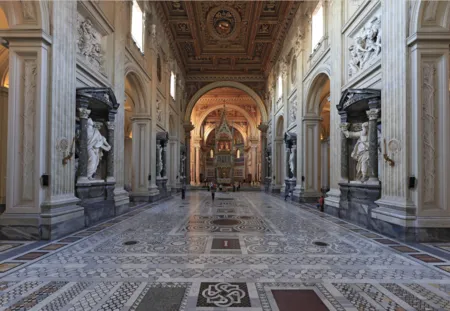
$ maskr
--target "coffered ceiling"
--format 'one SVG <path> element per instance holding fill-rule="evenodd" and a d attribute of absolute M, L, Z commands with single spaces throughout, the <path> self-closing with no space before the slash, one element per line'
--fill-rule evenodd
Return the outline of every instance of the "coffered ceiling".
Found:
<path fill-rule="evenodd" d="M 216 78 L 231 77 L 247 81 L 261 81 L 270 70 L 277 58 L 286 34 L 301 1 L 161 1 L 157 4 L 163 17 L 166 29 L 172 37 L 174 43 L 172 46 L 190 81 L 203 81 L 208 80 L 207 76 Z"/>

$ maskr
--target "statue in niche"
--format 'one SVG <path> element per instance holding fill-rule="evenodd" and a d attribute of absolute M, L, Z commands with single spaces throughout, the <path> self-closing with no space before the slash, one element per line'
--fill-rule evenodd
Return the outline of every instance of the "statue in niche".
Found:
<path fill-rule="evenodd" d="M 97 170 L 98 166 L 103 155 L 103 151 L 101 150 L 107 151 L 111 150 L 111 146 L 108 143 L 105 137 L 100 134 L 99 130 L 100 126 L 96 126 L 90 117 L 87 121 L 87 143 L 88 159 L 87 176 L 90 180 L 94 179 L 93 176 Z"/>
<path fill-rule="evenodd" d="M 184 152 L 181 157 L 181 164 L 180 175 L 183 176 L 185 175 L 185 165 L 186 155 L 185 157 Z"/>
<path fill-rule="evenodd" d="M 268 171 L 267 172 L 267 176 L 270 176 L 271 174 L 271 156 L 268 152 L 266 158 L 267 163 L 267 167 Z"/>
<path fill-rule="evenodd" d="M 361 182 L 365 182 L 368 178 L 369 153 L 368 128 L 368 123 L 366 122 L 362 124 L 362 130 L 358 132 L 350 132 L 347 130 L 343 130 L 344 135 L 348 138 L 358 138 L 358 139 L 350 156 L 358 162 L 356 168 L 357 174 L 356 178 L 360 180 Z"/>
<path fill-rule="evenodd" d="M 293 175 L 291 175 L 292 177 L 290 178 L 293 178 L 295 173 L 294 174 L 295 170 L 295 153 L 293 149 L 290 149 L 289 164 L 290 173 Z"/>
<path fill-rule="evenodd" d="M 163 151 L 164 147 L 160 147 L 159 150 L 159 155 L 158 172 L 157 171 L 158 176 L 164 177 L 163 176 Z"/>

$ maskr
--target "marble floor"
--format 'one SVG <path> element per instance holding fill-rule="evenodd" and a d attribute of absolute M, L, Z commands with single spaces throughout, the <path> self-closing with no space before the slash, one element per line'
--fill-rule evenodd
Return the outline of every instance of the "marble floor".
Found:
<path fill-rule="evenodd" d="M 58 240 L 42 244 L 8 258 L 4 253 L 0 265 L 0 310 L 131 310 L 148 311 L 195 310 L 270 310 L 277 311 L 366 310 L 450 310 L 450 244 L 441 244 L 418 247 L 406 245 L 321 213 L 306 205 L 295 205 L 260 192 L 218 193 L 213 204 L 208 192 L 191 191 L 183 201 L 179 196 L 161 203 L 136 207 L 131 212 Z M 19 249 L 15 243 L 2 242 L 4 251 Z"/>

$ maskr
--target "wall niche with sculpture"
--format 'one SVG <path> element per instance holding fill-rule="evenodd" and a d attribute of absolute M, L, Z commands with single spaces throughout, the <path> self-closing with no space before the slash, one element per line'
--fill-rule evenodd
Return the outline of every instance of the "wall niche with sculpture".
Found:
<path fill-rule="evenodd" d="M 169 136 L 168 132 L 158 132 L 156 135 L 156 184 L 158 188 L 159 192 L 158 199 L 161 198 L 167 197 L 169 194 L 167 190 L 167 180 L 168 182 L 167 173 L 167 148 L 169 140 Z"/>
<path fill-rule="evenodd" d="M 340 102 L 337 106 L 341 121 L 340 125 L 341 135 L 341 180 L 339 184 L 341 193 L 340 205 L 338 210 L 330 206 L 326 206 L 326 211 L 372 229 L 376 226 L 371 216 L 371 210 L 378 207 L 374 202 L 381 197 L 381 185 L 379 179 L 379 168 L 381 127 L 381 91 L 374 89 L 349 89 L 343 92 Z"/>
<path fill-rule="evenodd" d="M 76 152 L 75 156 L 76 162 L 76 184 L 75 189 L 76 195 L 80 200 L 80 205 L 84 207 L 85 225 L 89 226 L 104 219 L 109 218 L 127 211 L 130 206 L 115 206 L 114 197 L 115 182 L 114 165 L 114 140 L 115 118 L 119 105 L 112 90 L 108 88 L 95 88 L 88 87 L 76 89 L 76 108 L 77 112 L 76 123 Z"/>

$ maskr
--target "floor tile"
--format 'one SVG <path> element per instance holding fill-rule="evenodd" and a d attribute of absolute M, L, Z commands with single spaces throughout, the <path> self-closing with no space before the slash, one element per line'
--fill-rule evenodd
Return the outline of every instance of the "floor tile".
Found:
<path fill-rule="evenodd" d="M 444 262 L 444 261 L 438 258 L 425 254 L 411 254 L 410 256 L 417 259 L 427 263 L 439 263 Z"/>
<path fill-rule="evenodd" d="M 4 263 L 0 263 L 0 273 L 8 272 L 9 271 L 23 264 L 24 263 L 16 262 L 2 262 Z"/>
<path fill-rule="evenodd" d="M 34 260 L 38 258 L 48 254 L 48 252 L 31 252 L 27 253 L 15 258 L 14 260 Z"/>

